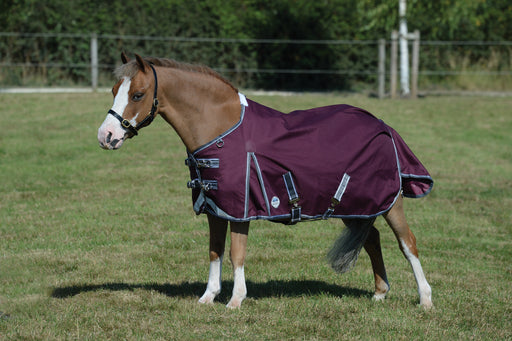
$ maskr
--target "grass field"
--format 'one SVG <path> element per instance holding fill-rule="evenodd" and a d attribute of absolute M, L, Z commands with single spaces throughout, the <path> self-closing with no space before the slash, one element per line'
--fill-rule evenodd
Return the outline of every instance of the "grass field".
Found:
<path fill-rule="evenodd" d="M 377 100 L 355 95 L 313 94 L 298 96 L 249 96 L 258 101 L 285 111 L 335 103 L 346 103 L 367 108 L 398 130 L 435 179 L 434 191 L 424 199 L 405 201 L 407 217 L 418 242 L 421 260 L 432 289 L 435 308 L 427 312 L 420 308 L 413 275 L 383 218 L 377 220 L 392 291 L 384 302 L 372 302 L 373 278 L 370 263 L 364 250 L 353 272 L 340 276 L 330 269 L 324 257 L 341 228 L 340 221 L 333 220 L 285 226 L 264 222 L 252 222 L 246 268 L 249 295 L 240 310 L 225 309 L 233 284 L 229 260 L 225 259 L 223 292 L 215 305 L 203 306 L 196 303 L 205 288 L 208 274 L 208 230 L 205 216 L 197 216 L 192 212 L 184 148 L 176 134 L 161 118 L 116 152 L 100 150 L 95 135 L 112 102 L 111 94 L 65 94 L 0 95 L 0 176 L 0 310 L 10 315 L 0 318 L 0 340 L 205 340 L 210 339 L 275 340 L 357 340 L 512 340 L 512 98 L 430 97 L 413 101 Z"/>

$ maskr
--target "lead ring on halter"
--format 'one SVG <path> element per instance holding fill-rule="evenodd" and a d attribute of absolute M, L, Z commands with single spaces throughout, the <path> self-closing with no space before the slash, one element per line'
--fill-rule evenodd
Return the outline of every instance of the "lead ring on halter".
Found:
<path fill-rule="evenodd" d="M 157 75 L 155 70 L 152 64 L 149 64 L 153 72 L 155 83 L 154 93 L 152 106 L 150 111 L 148 115 L 139 123 L 135 127 L 127 120 L 113 110 L 111 109 L 107 112 L 116 118 L 120 122 L 122 127 L 127 131 L 131 132 L 133 134 L 128 138 L 138 135 L 138 130 L 149 125 L 154 119 L 158 104 L 157 94 L 158 84 Z"/>

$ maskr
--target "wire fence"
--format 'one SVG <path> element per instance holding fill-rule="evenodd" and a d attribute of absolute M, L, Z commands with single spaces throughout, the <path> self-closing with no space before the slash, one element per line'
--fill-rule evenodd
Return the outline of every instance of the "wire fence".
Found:
<path fill-rule="evenodd" d="M 140 36 L 136 35 L 27 33 L 0 32 L 0 88 L 46 86 L 54 87 L 61 86 L 112 86 L 112 71 L 120 62 L 119 56 L 121 51 L 146 55 L 173 58 L 177 60 L 208 65 L 231 80 L 236 85 L 243 88 L 260 88 L 270 90 L 373 90 L 377 88 L 379 56 L 378 49 L 379 40 L 298 40 L 190 37 Z M 512 41 L 420 41 L 419 91 L 465 90 L 474 91 L 512 91 Z M 389 51 L 390 41 L 386 41 L 386 72 L 389 68 Z M 390 75 L 386 73 L 386 84 Z"/>

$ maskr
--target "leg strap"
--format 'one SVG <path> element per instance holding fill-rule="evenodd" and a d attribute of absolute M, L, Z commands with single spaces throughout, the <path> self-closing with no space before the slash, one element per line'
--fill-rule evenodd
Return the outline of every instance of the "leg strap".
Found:
<path fill-rule="evenodd" d="M 335 194 L 334 195 L 331 199 L 331 204 L 330 206 L 324 214 L 322 219 L 326 219 L 330 217 L 333 213 L 335 209 L 339 204 L 348 184 L 350 177 L 347 173 L 345 173 L 339 185 Z"/>
<path fill-rule="evenodd" d="M 301 220 L 301 206 L 298 205 L 299 197 L 296 190 L 291 172 L 289 172 L 285 174 L 284 173 L 283 177 L 288 194 L 289 198 L 289 204 L 292 206 L 291 211 L 291 215 L 290 224 L 294 224 Z"/>

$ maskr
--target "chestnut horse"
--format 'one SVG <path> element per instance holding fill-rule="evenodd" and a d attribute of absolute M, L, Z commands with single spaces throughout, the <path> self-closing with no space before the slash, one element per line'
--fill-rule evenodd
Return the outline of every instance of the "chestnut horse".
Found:
<path fill-rule="evenodd" d="M 112 89 L 114 97 L 113 105 L 98 132 L 99 145 L 105 149 L 119 149 L 126 139 L 137 135 L 139 129 L 150 124 L 155 116 L 159 115 L 173 127 L 190 153 L 211 142 L 220 135 L 233 128 L 241 118 L 240 110 L 242 97 L 231 84 L 209 68 L 182 63 L 167 59 L 153 58 L 142 58 L 138 55 L 131 61 L 123 52 L 122 57 L 123 64 L 114 71 L 118 81 Z M 249 226 L 249 221 L 226 219 L 209 211 L 207 215 L 210 235 L 209 252 L 210 263 L 208 283 L 203 296 L 199 299 L 199 303 L 212 303 L 221 290 L 221 273 L 228 223 L 230 223 L 231 243 L 230 256 L 234 273 L 234 285 L 232 295 L 227 307 L 238 308 L 247 295 L 244 271 L 244 266 Z M 375 286 L 374 300 L 383 300 L 390 289 L 382 257 L 379 232 L 374 226 L 375 216 L 364 219 L 342 219 L 346 226 L 330 252 L 329 257 L 333 268 L 340 272 L 347 271 L 354 263 L 363 246 L 370 258 L 374 274 Z M 402 195 L 397 195 L 391 208 L 381 213 L 397 238 L 400 249 L 412 268 L 417 284 L 420 305 L 426 308 L 432 307 L 431 288 L 426 279 L 419 260 L 415 237 L 409 228 L 404 213 Z"/>

